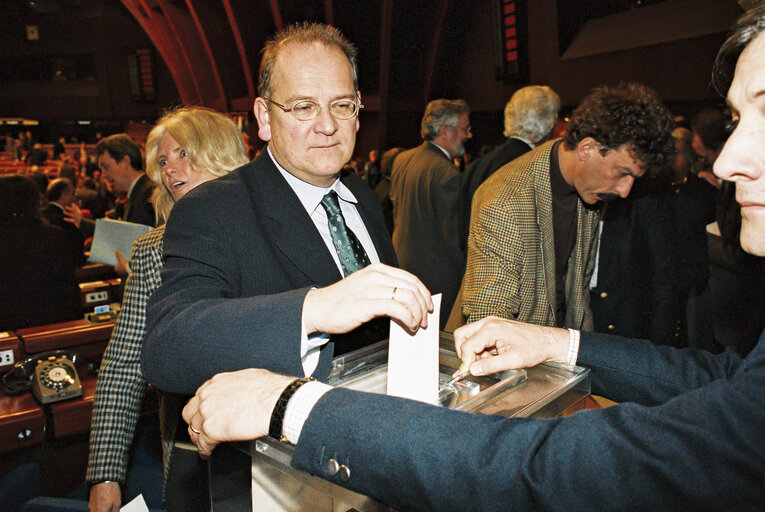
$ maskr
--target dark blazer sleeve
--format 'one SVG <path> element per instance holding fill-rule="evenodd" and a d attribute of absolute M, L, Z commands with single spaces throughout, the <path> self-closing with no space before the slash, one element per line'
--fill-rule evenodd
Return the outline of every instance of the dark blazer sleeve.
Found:
<path fill-rule="evenodd" d="M 264 367 L 280 373 L 302 375 L 300 344 L 302 303 L 309 287 L 297 287 L 281 293 L 266 293 L 269 284 L 280 272 L 273 261 L 261 257 L 257 247 L 264 245 L 249 214 L 252 208 L 236 196 L 224 198 L 209 187 L 201 186 L 176 203 L 168 220 L 164 238 L 164 263 L 161 287 L 152 295 L 147 312 L 147 335 L 142 352 L 142 370 L 146 379 L 164 391 L 192 395 L 203 382 L 217 373 L 253 367 Z M 225 201 L 229 201 L 233 208 L 221 208 Z M 229 212 L 235 212 L 239 217 L 232 217 Z M 232 190 L 230 184 L 222 192 Z"/>
<path fill-rule="evenodd" d="M 661 369 L 678 370 L 683 386 L 701 385 L 653 407 L 630 403 L 593 411 L 583 411 L 565 419 L 509 419 L 497 416 L 472 415 L 391 397 L 365 394 L 343 389 L 332 390 L 318 401 L 305 424 L 291 465 L 338 483 L 338 478 L 327 476 L 325 465 L 329 457 L 348 467 L 351 475 L 346 487 L 388 503 L 397 509 L 453 511 L 478 510 L 761 510 L 765 499 L 765 450 L 760 439 L 765 427 L 765 335 L 743 367 L 735 356 L 706 357 L 694 352 L 659 351 L 649 342 L 627 352 L 636 359 L 628 364 L 627 377 L 634 377 L 640 363 L 655 362 Z M 610 339 L 614 347 L 591 361 L 600 363 L 593 373 L 606 373 L 618 380 L 604 360 L 635 340 L 598 337 L 582 340 L 588 352 L 594 352 Z M 648 378 L 638 379 L 635 389 L 648 392 Z"/>

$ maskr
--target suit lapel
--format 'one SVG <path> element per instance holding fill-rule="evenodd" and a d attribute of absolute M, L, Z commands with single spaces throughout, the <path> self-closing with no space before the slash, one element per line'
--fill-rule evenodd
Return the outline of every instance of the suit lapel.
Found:
<path fill-rule="evenodd" d="M 274 165 L 266 151 L 262 151 L 261 156 L 248 168 L 244 180 L 250 190 L 250 195 L 254 201 L 254 210 L 262 212 L 264 235 L 283 255 L 312 281 L 321 285 L 339 280 L 342 276 L 313 222 L 295 193 Z"/>
<path fill-rule="evenodd" d="M 534 175 L 534 181 L 537 221 L 541 238 L 540 243 L 542 255 L 542 262 L 548 305 L 552 317 L 554 319 L 556 290 L 555 281 L 555 258 L 554 235 L 552 208 L 552 197 L 550 181 L 550 156 L 554 141 L 550 141 L 540 148 L 531 163 L 532 171 Z"/>

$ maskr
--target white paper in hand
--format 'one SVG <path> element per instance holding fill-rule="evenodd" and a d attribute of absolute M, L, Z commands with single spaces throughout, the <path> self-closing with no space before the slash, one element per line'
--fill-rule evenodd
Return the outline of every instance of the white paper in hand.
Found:
<path fill-rule="evenodd" d="M 142 495 L 139 495 L 131 501 L 120 509 L 121 512 L 149 512 L 149 508 L 148 508 Z"/>
<path fill-rule="evenodd" d="M 126 259 L 130 258 L 132 244 L 138 238 L 152 229 L 150 226 L 110 219 L 97 219 L 89 260 L 88 258 L 89 263 L 99 263 L 112 266 L 117 265 L 117 259 L 114 251 L 119 251 Z"/>
<path fill-rule="evenodd" d="M 387 394 L 438 405 L 439 367 L 439 327 L 441 294 L 432 296 L 434 311 L 428 317 L 428 329 L 419 329 L 413 336 L 391 320 L 389 343 Z"/>

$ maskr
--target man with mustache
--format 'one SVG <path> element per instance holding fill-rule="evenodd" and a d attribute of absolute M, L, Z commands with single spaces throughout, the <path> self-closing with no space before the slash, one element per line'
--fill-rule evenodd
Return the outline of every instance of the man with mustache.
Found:
<path fill-rule="evenodd" d="M 592 330 L 593 323 L 587 286 L 593 271 L 596 235 L 601 203 L 628 195 L 635 179 L 668 165 L 674 153 L 671 116 L 654 92 L 640 84 L 624 84 L 617 87 L 599 87 L 586 97 L 572 115 L 564 138 L 548 142 L 502 167 L 477 190 L 472 205 L 467 264 L 462 286 L 447 326 L 447 331 L 490 315 L 542 325 Z"/>

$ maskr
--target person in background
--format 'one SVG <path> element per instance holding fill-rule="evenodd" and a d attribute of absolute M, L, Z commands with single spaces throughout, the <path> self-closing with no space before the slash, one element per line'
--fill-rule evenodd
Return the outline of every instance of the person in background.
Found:
<path fill-rule="evenodd" d="M 379 153 L 376 149 L 369 152 L 369 160 L 364 165 L 363 169 L 364 171 L 363 178 L 373 190 L 382 178 L 379 160 Z"/>
<path fill-rule="evenodd" d="M 445 325 L 458 291 L 465 263 L 464 237 L 461 232 L 463 200 L 459 172 L 451 160 L 465 154 L 464 142 L 472 137 L 468 104 L 463 100 L 438 99 L 428 103 L 422 119 L 420 133 L 424 142 L 419 146 L 403 152 L 396 157 L 391 174 L 390 198 L 393 204 L 394 227 L 393 244 L 401 267 L 417 276 L 433 294 L 442 293 L 440 319 L 441 329 Z"/>
<path fill-rule="evenodd" d="M 605 202 L 627 197 L 636 178 L 656 172 L 669 165 L 674 152 L 671 130 L 671 116 L 654 91 L 641 84 L 627 83 L 615 87 L 605 86 L 596 88 L 584 98 L 571 117 L 565 138 L 549 141 L 503 166 L 480 186 L 472 201 L 466 268 L 460 291 L 446 329 L 450 331 L 463 324 L 491 315 L 538 324 L 588 330 L 593 328 L 588 287 L 593 269 L 600 209 Z"/>
<path fill-rule="evenodd" d="M 66 234 L 71 248 L 72 260 L 75 266 L 81 266 L 85 263 L 84 246 L 84 238 L 81 232 L 71 223 L 65 221 L 65 208 L 69 206 L 75 202 L 75 189 L 72 181 L 66 178 L 58 178 L 50 182 L 47 188 L 47 194 L 48 204 L 41 209 L 41 216 L 52 225 L 62 228 Z"/>
<path fill-rule="evenodd" d="M 393 206 L 390 197 L 390 187 L 392 167 L 395 157 L 404 149 L 399 147 L 394 147 L 384 152 L 381 161 L 381 178 L 375 187 L 374 191 L 382 208 L 386 226 L 391 236 L 394 228 L 393 213 Z"/>
<path fill-rule="evenodd" d="M 103 357 L 96 390 L 90 440 L 90 454 L 86 479 L 90 486 L 90 512 L 117 512 L 122 501 L 121 485 L 125 483 L 130 450 L 147 385 L 140 372 L 140 352 L 146 328 L 146 306 L 149 297 L 159 285 L 162 262 L 162 240 L 164 232 L 164 222 L 175 202 L 196 186 L 228 173 L 248 162 L 240 131 L 229 118 L 222 114 L 203 107 L 189 107 L 170 111 L 164 115 L 149 134 L 146 145 L 146 159 L 147 175 L 157 186 L 152 200 L 160 226 L 136 240 L 133 245 L 131 259 L 132 272 L 126 283 L 122 309 L 109 344 Z M 163 433 L 165 462 L 169 462 L 176 451 L 170 444 L 174 431 L 174 426 L 163 424 L 168 433 Z M 174 397 L 163 395 L 162 408 L 174 409 L 174 414 L 169 411 L 165 418 L 178 419 L 180 408 Z M 183 510 L 175 501 L 179 496 L 169 496 L 169 505 L 178 510 Z"/>
<path fill-rule="evenodd" d="M 485 318 L 453 333 L 465 369 L 478 376 L 506 369 L 532 366 L 543 361 L 565 361 L 591 367 L 593 393 L 607 393 L 623 403 L 603 409 L 578 412 L 569 418 L 533 419 L 469 414 L 388 396 L 368 394 L 314 382 L 301 385 L 288 401 L 279 399 L 296 379 L 256 369 L 219 375 L 204 384 L 183 411 L 201 454 L 209 454 L 220 441 L 251 439 L 273 432 L 296 444 L 290 465 L 386 503 L 399 510 L 480 511 L 534 510 L 762 511 L 765 503 L 765 393 L 765 331 L 746 360 L 733 353 L 714 355 L 706 351 L 655 346 L 648 341 L 524 324 L 499 318 Z M 765 255 L 765 83 L 765 3 L 746 12 L 718 55 L 716 78 L 726 90 L 737 126 L 714 165 L 719 178 L 737 183 L 737 199 L 742 209 L 741 245 L 751 254 Z"/>
<path fill-rule="evenodd" d="M 84 318 L 69 244 L 63 229 L 42 221 L 39 211 L 39 193 L 35 184 L 27 177 L 16 175 L 0 176 L 0 331 L 31 327 Z"/>
<path fill-rule="evenodd" d="M 472 199 L 478 187 L 500 167 L 531 150 L 548 138 L 557 119 L 561 106 L 560 96 L 547 86 L 530 85 L 517 90 L 506 104 L 504 111 L 504 134 L 507 139 L 503 144 L 481 156 L 470 163 L 462 176 L 466 213 L 469 216 Z M 469 217 L 465 224 L 469 226 Z"/>
<path fill-rule="evenodd" d="M 124 221 L 154 226 L 156 221 L 153 207 L 150 200 L 155 187 L 151 180 L 143 173 L 143 159 L 139 148 L 128 134 L 116 134 L 103 139 L 95 148 L 98 164 L 102 171 L 103 179 L 109 182 L 116 192 L 126 194 L 126 201 L 119 219 Z M 95 223 L 87 219 L 83 219 L 82 214 L 77 205 L 72 204 L 66 211 L 68 216 L 83 232 L 86 237 L 93 235 Z"/>

